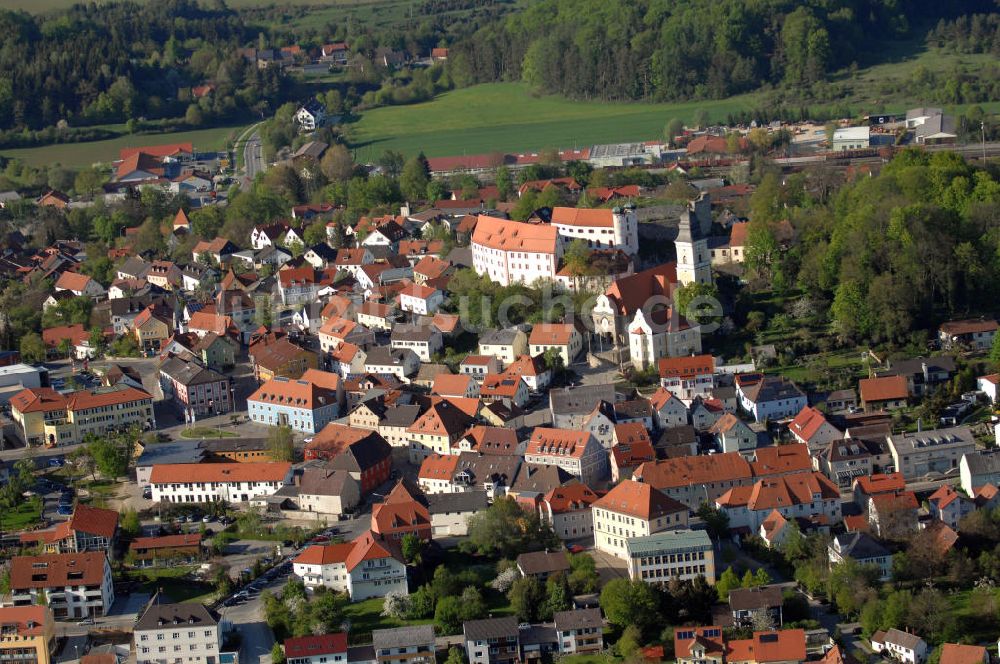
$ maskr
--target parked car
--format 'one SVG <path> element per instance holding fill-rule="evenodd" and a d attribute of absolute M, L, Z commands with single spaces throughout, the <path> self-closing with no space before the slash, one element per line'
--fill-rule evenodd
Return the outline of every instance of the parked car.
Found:
<path fill-rule="evenodd" d="M 57 514 L 64 516 L 71 516 L 73 513 L 73 505 L 64 505 L 60 504 L 57 509 Z"/>

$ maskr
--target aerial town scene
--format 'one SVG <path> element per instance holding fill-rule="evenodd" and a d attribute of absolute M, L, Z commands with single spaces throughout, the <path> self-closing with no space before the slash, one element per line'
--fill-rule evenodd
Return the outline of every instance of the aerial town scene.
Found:
<path fill-rule="evenodd" d="M 116 0 L 0 0 L 0 664 L 1000 664 L 1000 2 L 992 0 Z"/>

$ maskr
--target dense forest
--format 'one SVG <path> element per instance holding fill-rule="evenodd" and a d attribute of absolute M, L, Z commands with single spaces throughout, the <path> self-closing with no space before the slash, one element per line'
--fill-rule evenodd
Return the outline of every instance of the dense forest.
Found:
<path fill-rule="evenodd" d="M 998 300 L 1000 277 L 1000 180 L 997 173 L 973 167 L 955 153 L 928 153 L 914 149 L 899 154 L 874 177 L 861 177 L 830 194 L 832 187 L 822 185 L 823 171 L 787 178 L 783 185 L 776 175 L 765 175 L 751 200 L 747 261 L 750 273 L 780 292 L 796 287 L 829 305 L 832 321 L 843 338 L 874 343 L 906 343 L 912 330 L 925 329 L 949 317 L 971 316 Z M 797 242 L 787 251 L 780 250 L 774 232 L 777 223 L 787 218 L 797 230 Z"/>
<path fill-rule="evenodd" d="M 457 84 L 503 80 L 524 80 L 540 91 L 580 98 L 671 100 L 723 97 L 769 85 L 805 86 L 821 80 L 832 71 L 853 64 L 876 62 L 880 44 L 909 35 L 914 17 L 924 21 L 949 20 L 966 13 L 995 11 L 995 6 L 983 0 L 933 2 L 926 0 L 807 0 L 803 2 L 771 0 L 749 3 L 742 0 L 542 0 L 492 26 L 486 27 L 457 44 L 450 57 L 451 75 Z"/>
<path fill-rule="evenodd" d="M 5 35 L 0 52 L 0 130 L 38 130 L 64 121 L 71 126 L 185 116 L 190 107 L 189 88 L 210 79 L 217 87 L 214 94 L 193 106 L 189 119 L 195 124 L 215 116 L 231 116 L 269 110 L 268 100 L 281 99 L 283 82 L 278 71 L 259 70 L 253 62 L 245 62 L 236 49 L 250 39 L 239 16 L 220 2 L 212 8 L 190 0 L 167 0 L 163 2 L 84 3 L 54 14 L 32 15 L 22 12 L 0 11 L 0 30 Z"/>

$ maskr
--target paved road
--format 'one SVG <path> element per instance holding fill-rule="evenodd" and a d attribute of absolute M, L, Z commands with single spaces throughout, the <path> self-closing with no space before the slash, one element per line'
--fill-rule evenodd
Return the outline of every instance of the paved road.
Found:
<path fill-rule="evenodd" d="M 260 136 L 258 131 L 255 131 L 248 139 L 244 147 L 244 158 L 245 180 L 249 182 L 253 181 L 258 173 L 265 171 L 267 167 L 262 154 L 262 145 Z"/>

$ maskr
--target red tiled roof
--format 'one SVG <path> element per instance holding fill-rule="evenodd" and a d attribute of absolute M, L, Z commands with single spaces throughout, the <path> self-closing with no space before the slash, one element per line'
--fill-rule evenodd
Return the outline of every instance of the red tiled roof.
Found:
<path fill-rule="evenodd" d="M 46 623 L 50 621 L 47 607 L 34 605 L 32 606 L 18 606 L 0 607 L 0 625 L 12 626 L 18 636 L 23 638 L 44 635 Z"/>
<path fill-rule="evenodd" d="M 150 146 L 120 148 L 119 158 L 123 160 L 134 154 L 140 152 L 159 157 L 164 157 L 173 156 L 180 153 L 193 153 L 193 147 L 191 142 L 184 142 L 180 143 L 176 143 Z"/>
<path fill-rule="evenodd" d="M 860 514 L 858 515 L 848 515 L 843 517 L 845 527 L 848 532 L 867 532 L 870 527 L 869 521 L 865 515 Z"/>
<path fill-rule="evenodd" d="M 458 464 L 459 458 L 457 455 L 444 455 L 434 454 L 425 458 L 421 464 L 418 474 L 418 478 L 430 480 L 450 480 L 454 474 Z"/>
<path fill-rule="evenodd" d="M 79 503 L 75 508 L 69 523 L 72 530 L 84 533 L 105 537 L 109 539 L 113 537 L 117 529 L 119 515 L 118 511 L 92 507 Z"/>
<path fill-rule="evenodd" d="M 687 486 L 691 484 L 748 479 L 752 476 L 751 466 L 738 452 L 691 457 L 679 457 L 641 464 L 633 475 L 656 489 Z"/>
<path fill-rule="evenodd" d="M 429 278 L 435 278 L 440 276 L 452 266 L 449 262 L 432 255 L 424 256 L 424 257 L 413 266 L 413 270 L 415 274 L 420 274 Z"/>
<path fill-rule="evenodd" d="M 70 586 L 98 586 L 103 582 L 106 559 L 104 552 L 89 552 L 83 553 L 48 554 L 37 556 L 16 556 L 10 560 L 10 585 L 12 589 L 51 588 Z"/>
<path fill-rule="evenodd" d="M 898 491 L 889 493 L 881 493 L 871 496 L 870 499 L 876 510 L 880 511 L 886 509 L 892 510 L 909 509 L 917 509 L 919 506 L 915 493 L 911 491 Z"/>
<path fill-rule="evenodd" d="M 614 512 L 625 514 L 648 521 L 658 518 L 664 515 L 687 511 L 687 507 L 647 484 L 630 480 L 625 480 L 617 485 L 601 498 L 595 502 L 593 506 Z"/>
<path fill-rule="evenodd" d="M 584 509 L 590 506 L 600 498 L 590 487 L 582 483 L 575 482 L 561 487 L 552 488 L 545 496 L 544 500 L 548 505 L 553 514 L 556 514 Z"/>
<path fill-rule="evenodd" d="M 529 339 L 529 344 L 534 345 L 565 346 L 569 344 L 575 329 L 572 323 L 541 323 L 535 325 L 532 329 Z"/>
<path fill-rule="evenodd" d="M 155 484 L 186 483 L 223 483 L 246 482 L 282 482 L 288 475 L 292 464 L 285 462 L 250 462 L 246 463 L 175 464 L 159 464 L 153 466 L 150 476 L 150 483 Z"/>
<path fill-rule="evenodd" d="M 656 412 L 660 411 L 665 405 L 675 398 L 673 394 L 665 388 L 659 387 L 656 391 L 650 398 L 650 404 L 653 410 Z"/>
<path fill-rule="evenodd" d="M 806 658 L 806 641 L 804 629 L 787 629 L 778 631 L 755 632 L 752 638 L 729 641 L 727 645 L 727 661 L 751 661 L 760 664 L 775 662 L 804 662 Z"/>
<path fill-rule="evenodd" d="M 464 439 L 470 442 L 472 449 L 483 454 L 515 454 L 518 447 L 518 440 L 516 431 L 508 428 L 480 425 L 472 426 L 466 433 Z"/>
<path fill-rule="evenodd" d="M 531 224 L 492 217 L 485 215 L 479 215 L 471 243 L 499 250 L 555 254 L 559 236 L 555 227 L 541 224 Z"/>
<path fill-rule="evenodd" d="M 863 379 L 858 383 L 862 402 L 868 403 L 891 400 L 904 400 L 908 398 L 908 388 L 905 376 L 886 376 Z"/>
<path fill-rule="evenodd" d="M 88 340 L 90 335 L 88 330 L 81 324 L 72 324 L 74 325 L 60 326 L 43 329 L 42 334 L 43 340 L 46 345 L 52 347 L 56 347 L 64 339 L 69 339 L 72 344 L 78 345 Z"/>
<path fill-rule="evenodd" d="M 443 396 L 452 396 L 465 397 L 470 383 L 474 380 L 472 376 L 467 374 L 456 374 L 440 373 L 435 376 L 432 386 L 431 393 Z"/>
<path fill-rule="evenodd" d="M 718 504 L 730 507 L 745 507 L 753 511 L 759 511 L 785 508 L 796 505 L 810 505 L 819 495 L 819 500 L 832 500 L 838 498 L 840 494 L 838 489 L 830 480 L 820 473 L 798 473 L 790 475 L 760 480 L 751 487 L 734 487 L 718 498 Z"/>
<path fill-rule="evenodd" d="M 694 356 L 661 358 L 657 364 L 661 378 L 689 378 L 702 375 L 710 375 L 714 373 L 714 359 L 712 355 L 698 355 Z"/>
<path fill-rule="evenodd" d="M 308 547 L 293 560 L 294 564 L 322 565 L 326 565 L 345 562 L 353 547 L 353 543 L 336 543 L 324 545 L 313 545 Z"/>
<path fill-rule="evenodd" d="M 346 632 L 337 632 L 337 633 L 290 638 L 284 641 L 285 659 L 307 658 L 344 653 L 346 662 L 346 653 L 348 649 L 348 640 Z"/>
<path fill-rule="evenodd" d="M 536 427 L 533 431 L 528 443 L 525 454 L 544 456 L 557 456 L 581 458 L 585 452 L 586 446 L 591 436 L 589 432 L 541 427 Z"/>
<path fill-rule="evenodd" d="M 932 503 L 937 503 L 938 509 L 943 509 L 955 501 L 964 497 L 949 485 L 942 485 L 928 497 L 928 501 Z"/>
<path fill-rule="evenodd" d="M 419 285 L 415 283 L 412 283 L 407 285 L 400 291 L 400 295 L 405 295 L 419 299 L 426 300 L 439 291 L 435 288 L 424 285 Z"/>
<path fill-rule="evenodd" d="M 427 508 L 416 500 L 398 501 L 389 502 L 388 497 L 385 502 L 375 504 L 372 509 L 371 523 L 373 532 L 385 536 L 390 536 L 397 532 L 407 532 L 421 530 L 430 530 L 431 526 L 429 513 Z"/>
<path fill-rule="evenodd" d="M 647 440 L 628 443 L 620 443 L 611 448 L 611 454 L 612 460 L 616 467 L 620 469 L 637 467 L 640 463 L 654 461 L 656 458 L 656 453 L 651 443 Z"/>
<path fill-rule="evenodd" d="M 348 571 L 351 571 L 361 563 L 367 560 L 391 558 L 399 559 L 395 551 L 391 550 L 386 543 L 381 542 L 372 532 L 366 532 L 354 540 L 352 549 L 345 562 Z"/>
<path fill-rule="evenodd" d="M 491 373 L 484 376 L 480 390 L 481 396 L 486 397 L 493 396 L 511 398 L 515 397 L 523 381 L 519 376 L 505 373 L 501 374 Z"/>
<path fill-rule="evenodd" d="M 990 661 L 985 647 L 981 646 L 947 643 L 943 644 L 939 661 L 943 664 L 981 664 Z"/>
<path fill-rule="evenodd" d="M 792 421 L 789 426 L 790 431 L 795 435 L 802 440 L 807 441 L 811 439 L 827 421 L 824 416 L 819 410 L 807 405 L 802 410 Z"/>
<path fill-rule="evenodd" d="M 249 397 L 249 401 L 291 406 L 304 409 L 312 410 L 337 403 L 338 397 L 336 388 L 325 387 L 316 383 L 303 374 L 300 378 L 291 380 L 282 378 L 275 378 L 268 381 Z"/>
<path fill-rule="evenodd" d="M 750 464 L 754 477 L 764 477 L 770 475 L 812 471 L 812 461 L 808 451 L 808 446 L 804 444 L 790 444 L 759 448 L 754 451 L 755 458 Z"/>
<path fill-rule="evenodd" d="M 407 432 L 440 436 L 457 437 L 467 430 L 473 422 L 478 410 L 479 400 L 467 398 L 439 398 L 434 400 L 428 410 L 417 419 L 407 430 Z"/>
<path fill-rule="evenodd" d="M 89 276 L 84 274 L 66 271 L 62 273 L 59 277 L 54 286 L 57 289 L 67 290 L 71 291 L 80 292 L 84 291 L 89 283 L 94 280 Z"/>
<path fill-rule="evenodd" d="M 905 480 L 903 474 L 899 472 L 888 474 L 874 474 L 870 476 L 863 476 L 856 478 L 855 483 L 866 495 L 870 496 L 880 493 L 891 492 L 905 489 Z"/>
<path fill-rule="evenodd" d="M 742 247 L 746 245 L 746 240 L 749 227 L 749 222 L 737 222 L 732 225 L 730 232 L 730 247 Z"/>
<path fill-rule="evenodd" d="M 677 281 L 675 262 L 669 262 L 634 274 L 617 279 L 606 289 L 605 294 L 619 313 L 631 319 L 635 312 L 648 303 L 649 299 L 655 295 L 661 295 L 669 298 Z"/>
<path fill-rule="evenodd" d="M 602 208 L 595 209 L 581 208 L 555 207 L 552 211 L 551 223 L 555 225 L 562 225 L 580 227 L 609 228 L 613 227 L 613 210 Z"/>

